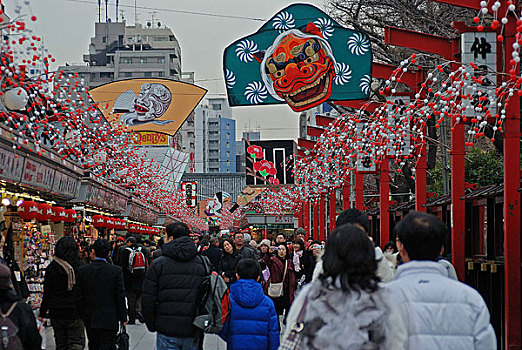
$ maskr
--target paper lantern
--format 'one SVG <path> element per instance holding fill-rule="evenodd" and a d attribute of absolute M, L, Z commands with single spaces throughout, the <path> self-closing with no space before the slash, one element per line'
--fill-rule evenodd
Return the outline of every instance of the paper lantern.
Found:
<path fill-rule="evenodd" d="M 33 201 L 24 201 L 18 208 L 18 213 L 21 218 L 25 220 L 30 220 L 35 219 L 37 214 L 38 208 L 37 204 Z"/>
<path fill-rule="evenodd" d="M 92 218 L 93 227 L 98 228 L 106 227 L 106 220 L 107 218 L 101 215 L 94 215 Z"/>
<path fill-rule="evenodd" d="M 38 211 L 37 209 L 36 219 L 39 221 L 46 221 L 50 219 L 52 214 L 51 205 L 50 205 L 46 203 L 39 203 L 38 205 L 37 203 Z"/>
<path fill-rule="evenodd" d="M 116 224 L 115 220 L 116 219 L 112 218 L 107 217 L 106 220 L 106 226 L 104 226 L 110 229 L 114 229 Z"/>
<path fill-rule="evenodd" d="M 131 233 L 135 233 L 137 230 L 137 225 L 135 224 L 129 224 L 128 227 L 128 232 Z"/>
<path fill-rule="evenodd" d="M 65 216 L 64 221 L 68 223 L 71 223 L 75 221 L 78 217 L 78 216 L 77 212 L 73 209 L 66 209 L 65 212 Z"/>
<path fill-rule="evenodd" d="M 66 216 L 64 207 L 52 207 L 51 209 L 52 213 L 50 219 L 52 222 L 56 223 L 64 220 Z"/>
<path fill-rule="evenodd" d="M 4 92 L 3 97 L 4 106 L 11 110 L 22 110 L 26 107 L 29 97 L 27 91 L 21 87 L 17 87 Z"/>

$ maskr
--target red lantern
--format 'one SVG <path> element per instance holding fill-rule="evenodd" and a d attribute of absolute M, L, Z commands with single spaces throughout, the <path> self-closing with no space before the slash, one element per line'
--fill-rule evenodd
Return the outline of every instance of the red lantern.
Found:
<path fill-rule="evenodd" d="M 94 215 L 92 218 L 93 222 L 93 226 L 96 228 L 99 228 L 106 227 L 106 219 L 104 216 L 100 215 Z"/>
<path fill-rule="evenodd" d="M 75 221 L 78 217 L 78 216 L 77 212 L 73 209 L 66 209 L 65 211 L 65 215 L 64 222 L 69 223 L 71 223 Z"/>
<path fill-rule="evenodd" d="M 128 232 L 131 233 L 135 233 L 137 229 L 137 225 L 135 224 L 132 224 L 128 225 Z"/>
<path fill-rule="evenodd" d="M 50 219 L 52 214 L 51 205 L 50 205 L 46 203 L 39 203 L 37 206 L 38 208 L 36 216 L 36 219 L 39 221 L 46 221 Z"/>
<path fill-rule="evenodd" d="M 35 219 L 37 214 L 38 208 L 37 204 L 33 201 L 24 201 L 18 208 L 18 213 L 21 218 L 25 220 L 30 220 Z"/>
<path fill-rule="evenodd" d="M 110 229 L 114 229 L 116 224 L 116 223 L 114 218 L 111 218 L 107 217 L 106 220 L 106 227 Z"/>
<path fill-rule="evenodd" d="M 52 207 L 51 209 L 52 211 L 51 218 L 50 218 L 52 222 L 57 223 L 57 222 L 64 221 L 66 215 L 65 214 L 65 209 L 62 207 Z"/>

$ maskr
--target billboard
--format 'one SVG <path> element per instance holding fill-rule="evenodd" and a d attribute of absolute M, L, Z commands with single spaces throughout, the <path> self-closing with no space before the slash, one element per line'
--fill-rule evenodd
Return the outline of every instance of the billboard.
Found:
<path fill-rule="evenodd" d="M 174 135 L 203 97 L 208 91 L 192 84 L 166 79 L 152 79 L 131 79 L 112 82 L 89 90 L 91 97 L 97 104 L 98 108 L 107 120 L 115 127 L 123 126 L 127 131 L 150 131 Z"/>
<path fill-rule="evenodd" d="M 195 208 L 197 203 L 197 182 L 182 182 L 181 185 L 182 192 L 185 194 L 185 198 L 187 206 L 190 207 Z"/>
<path fill-rule="evenodd" d="M 257 32 L 236 41 L 227 47 L 224 52 L 224 74 L 229 102 L 230 106 L 258 105 L 263 104 L 287 104 L 295 111 L 307 110 L 329 100 L 342 100 L 367 99 L 370 95 L 372 50 L 369 38 L 365 33 L 348 29 L 343 27 L 321 10 L 311 5 L 303 4 L 293 4 L 280 11 L 264 24 Z"/>
<path fill-rule="evenodd" d="M 292 171 L 294 160 L 294 155 L 297 154 L 297 144 L 292 140 L 272 140 L 268 141 L 245 141 L 246 167 L 246 185 L 264 185 L 271 184 L 275 185 L 284 184 L 293 184 L 294 180 Z"/>
<path fill-rule="evenodd" d="M 153 132 L 136 132 L 132 134 L 133 144 L 139 146 L 169 146 L 169 136 L 165 134 L 161 133 Z"/>

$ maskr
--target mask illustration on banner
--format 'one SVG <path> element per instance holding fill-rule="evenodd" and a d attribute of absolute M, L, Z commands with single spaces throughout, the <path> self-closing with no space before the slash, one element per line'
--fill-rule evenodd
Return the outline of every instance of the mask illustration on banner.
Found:
<path fill-rule="evenodd" d="M 235 42 L 226 48 L 224 54 L 224 72 L 230 106 L 286 103 L 295 111 L 307 110 L 329 100 L 341 100 L 368 99 L 370 90 L 372 53 L 370 42 L 366 34 L 344 28 L 323 12 L 312 5 L 296 4 L 281 10 L 256 32 Z"/>
<path fill-rule="evenodd" d="M 98 108 L 113 127 L 122 127 L 128 132 L 151 131 L 174 135 L 206 93 L 206 90 L 194 85 L 173 80 L 148 78 L 150 79 L 132 79 L 116 81 L 96 87 L 89 91 L 92 98 L 97 104 Z"/>

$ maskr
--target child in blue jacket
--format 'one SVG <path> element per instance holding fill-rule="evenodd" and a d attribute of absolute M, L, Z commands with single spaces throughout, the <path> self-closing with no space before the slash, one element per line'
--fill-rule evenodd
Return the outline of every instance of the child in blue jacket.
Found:
<path fill-rule="evenodd" d="M 219 334 L 227 343 L 227 350 L 276 350 L 280 346 L 278 319 L 272 300 L 264 294 L 263 289 L 259 281 L 261 273 L 261 269 L 257 260 L 251 259 L 243 259 L 238 262 L 236 269 L 237 282 L 231 284 L 230 291 L 231 310 L 222 330 Z"/>

